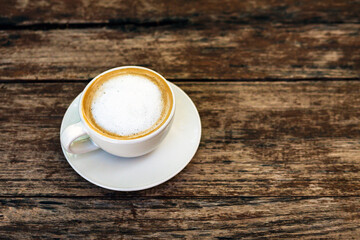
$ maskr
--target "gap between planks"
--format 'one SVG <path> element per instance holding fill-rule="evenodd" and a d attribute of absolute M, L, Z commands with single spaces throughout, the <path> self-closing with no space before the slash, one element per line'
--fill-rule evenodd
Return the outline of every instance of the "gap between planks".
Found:
<path fill-rule="evenodd" d="M 341 199 L 350 198 L 359 198 L 360 195 L 345 195 L 341 196 L 337 195 L 330 195 L 308 196 L 304 195 L 304 196 L 289 195 L 277 196 L 268 195 L 260 196 L 230 196 L 226 197 L 222 196 L 141 196 L 143 195 L 138 196 L 134 195 L 124 196 L 109 195 L 99 196 L 94 195 L 94 196 L 88 195 L 90 196 L 67 196 L 45 195 L 14 195 L 0 196 L 0 199 L 19 198 L 42 198 L 71 199 L 89 199 L 116 200 L 127 200 L 134 199 L 139 200 L 144 199 L 157 199 L 161 200 L 174 199 L 179 199 L 189 200 L 187 199 L 196 200 L 205 200 L 209 199 L 213 200 L 220 199 L 218 200 L 225 199 L 257 199 L 266 198 L 283 199 L 287 199 L 291 198 L 296 199 L 307 199 L 330 198 L 343 198 Z M 112 194 L 119 194 L 119 192 L 115 192 Z"/>
<path fill-rule="evenodd" d="M 96 23 L 98 22 L 76 23 L 39 23 L 19 25 L 13 24 L 0 24 L 0 31 L 5 30 L 31 30 L 35 31 L 39 30 L 44 31 L 53 30 L 76 29 L 94 29 L 105 28 L 110 29 L 137 28 L 151 28 L 162 27 L 166 26 L 179 28 L 194 27 L 203 27 L 204 24 L 195 23 L 190 23 L 189 19 L 164 19 L 159 21 L 139 22 L 133 21 L 113 22 L 104 22 Z M 300 26 L 315 24 L 333 25 L 350 24 L 360 24 L 360 22 L 352 22 L 336 21 L 332 22 L 322 21 L 301 21 L 299 22 L 286 23 L 278 22 L 272 22 L 273 25 L 286 27 L 287 26 Z M 249 21 L 239 21 L 226 24 L 233 25 L 266 25 L 269 23 L 261 23 Z"/>
<path fill-rule="evenodd" d="M 360 81 L 360 77 L 358 78 L 284 78 L 278 79 L 280 78 L 246 79 L 190 79 L 167 79 L 168 81 L 173 82 L 200 82 L 198 83 L 204 82 L 208 83 L 225 82 L 282 82 L 301 82 L 324 81 L 330 82 L 337 81 Z M 33 79 L 12 79 L 14 80 L 6 79 L 0 79 L 0 83 L 57 83 L 64 82 L 75 83 L 89 82 L 93 79 L 48 79 L 44 80 L 40 79 L 41 80 Z"/>

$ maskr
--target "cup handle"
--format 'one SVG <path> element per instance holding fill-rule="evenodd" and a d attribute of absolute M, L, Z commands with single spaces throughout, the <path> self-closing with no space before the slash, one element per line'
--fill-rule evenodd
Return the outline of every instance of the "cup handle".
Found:
<path fill-rule="evenodd" d="M 75 154 L 79 154 L 88 152 L 93 151 L 99 148 L 96 144 L 92 142 L 90 138 L 78 140 L 77 141 L 75 140 L 79 138 L 88 135 L 81 122 L 68 126 L 61 135 L 61 143 L 67 152 Z"/>

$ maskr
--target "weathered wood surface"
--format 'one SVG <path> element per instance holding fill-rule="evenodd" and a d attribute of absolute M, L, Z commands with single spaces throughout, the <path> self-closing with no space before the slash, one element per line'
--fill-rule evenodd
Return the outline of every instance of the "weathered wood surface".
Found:
<path fill-rule="evenodd" d="M 360 234 L 359 222 L 360 214 L 360 197 L 340 198 L 327 197 L 321 198 L 275 198 L 267 197 L 261 198 L 161 199 L 138 198 L 134 199 L 105 199 L 13 198 L 0 199 L 0 236 L 9 236 L 9 239 L 44 238 L 62 238 L 66 236 L 71 238 L 112 239 L 135 239 L 152 238 L 171 239 L 175 238 L 198 239 L 261 239 L 269 238 L 274 239 L 312 239 L 316 238 L 329 239 L 357 239 Z"/>
<path fill-rule="evenodd" d="M 202 121 L 203 132 L 200 147 L 190 164 L 175 178 L 155 188 L 135 193 L 118 193 L 102 189 L 92 185 L 75 173 L 66 161 L 60 149 L 59 136 L 59 129 L 64 112 L 72 100 L 85 86 L 86 82 L 60 83 L 7 83 L 1 85 L 0 104 L 1 117 L 0 132 L 0 187 L 2 196 L 155 196 L 169 196 L 173 197 L 198 196 L 360 196 L 359 166 L 360 158 L 360 97 L 360 82 L 355 81 L 335 82 L 325 82 L 280 82 L 254 83 L 224 82 L 220 83 L 204 82 L 178 82 L 177 84 L 188 93 L 198 108 Z"/>
<path fill-rule="evenodd" d="M 110 68 L 125 65 L 140 65 L 149 67 L 162 73 L 168 79 L 269 79 L 318 78 L 360 78 L 360 24 L 284 26 L 259 25 L 255 26 L 226 24 L 213 26 L 208 28 L 180 28 L 166 27 L 125 29 L 74 29 L 39 31 L 24 31 L 14 30 L 0 31 L 0 80 L 35 80 L 39 79 L 47 80 L 51 79 L 58 80 L 87 80 Z"/>
<path fill-rule="evenodd" d="M 290 0 L 280 1 L 268 0 L 236 1 L 238 0 L 215 1 L 202 0 L 192 1 L 137 0 L 129 2 L 125 0 L 109 1 L 83 0 L 76 0 L 58 1 L 54 0 L 44 1 L 9 0 L 2 2 L 0 10 L 0 26 L 25 26 L 35 24 L 74 24 L 83 23 L 88 25 L 92 23 L 121 24 L 199 24 L 206 22 L 247 23 L 266 22 L 297 23 L 335 23 L 344 22 L 359 23 L 360 1 L 326 0 L 315 1 L 307 0 L 302 1 Z"/>
<path fill-rule="evenodd" d="M 316 238 L 337 239 L 359 239 L 360 233 L 360 124 L 360 19 L 360 1 L 325 0 L 315 1 L 274 0 L 176 1 L 134 0 L 95 1 L 91 0 L 42 1 L 11 0 L 0 3 L 0 83 L 0 156 L 0 239 L 82 238 L 111 239 L 177 238 L 200 239 L 312 239 Z M 61 151 L 59 139 L 59 130 L 62 118 L 68 106 L 90 79 L 106 69 L 123 65 L 142 65 L 156 70 L 185 90 L 196 104 L 201 115 L 203 131 L 199 150 L 188 166 L 174 178 L 159 186 L 144 191 L 127 193 L 110 191 L 94 186 L 76 174 L 66 161 Z"/>

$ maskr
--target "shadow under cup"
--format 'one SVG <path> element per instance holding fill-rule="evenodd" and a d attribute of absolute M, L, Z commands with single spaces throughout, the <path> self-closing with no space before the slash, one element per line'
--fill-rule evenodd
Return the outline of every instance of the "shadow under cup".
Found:
<path fill-rule="evenodd" d="M 91 129 L 104 136 L 112 139 L 123 140 L 129 140 L 138 139 L 146 136 L 154 132 L 160 128 L 169 118 L 174 107 L 174 97 L 169 85 L 163 77 L 150 69 L 134 67 L 126 67 L 107 71 L 103 73 L 98 76 L 85 88 L 82 99 L 81 106 L 81 113 L 85 122 Z M 162 99 L 163 105 L 162 111 L 160 117 L 155 124 L 153 124 L 150 128 L 130 136 L 121 136 L 106 130 L 97 124 L 92 113 L 91 108 L 93 100 L 96 96 L 97 90 L 101 87 L 103 83 L 113 78 L 122 75 L 135 75 L 142 76 L 153 82 L 160 90 Z"/>

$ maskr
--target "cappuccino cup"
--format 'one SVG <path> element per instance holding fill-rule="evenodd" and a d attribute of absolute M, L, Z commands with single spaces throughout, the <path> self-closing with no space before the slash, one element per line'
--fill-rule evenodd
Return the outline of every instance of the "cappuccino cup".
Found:
<path fill-rule="evenodd" d="M 80 122 L 69 126 L 61 133 L 61 144 L 67 152 L 75 154 L 80 154 L 92 151 L 100 148 L 111 154 L 122 157 L 137 157 L 148 153 L 155 149 L 162 141 L 169 131 L 173 121 L 175 110 L 175 96 L 167 80 L 158 73 L 150 69 L 136 66 L 125 66 L 108 70 L 95 77 L 85 88 L 81 94 L 79 105 Z"/>

